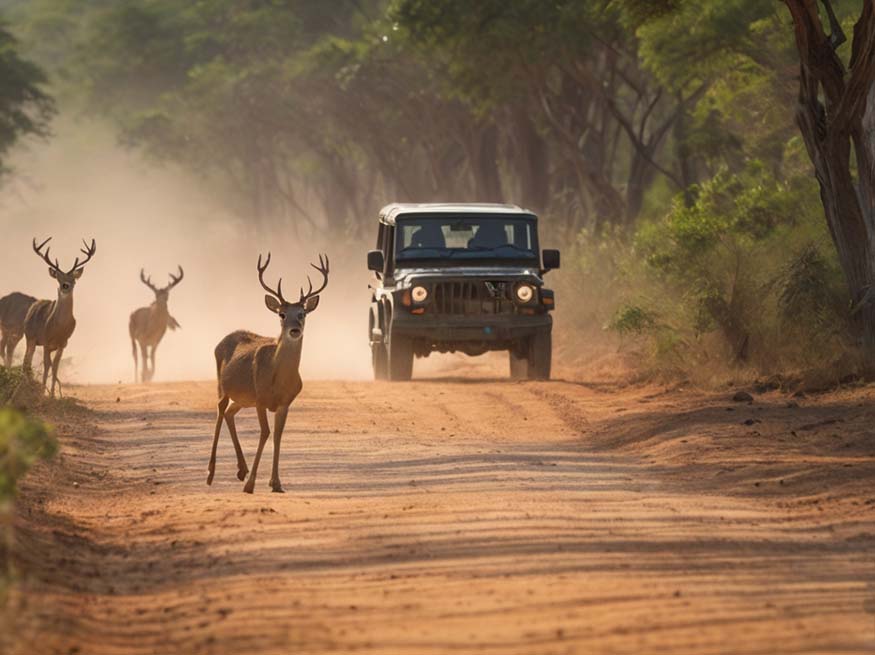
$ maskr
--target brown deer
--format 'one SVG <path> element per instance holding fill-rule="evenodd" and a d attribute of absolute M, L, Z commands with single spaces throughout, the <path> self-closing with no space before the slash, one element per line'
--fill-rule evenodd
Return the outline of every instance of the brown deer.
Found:
<path fill-rule="evenodd" d="M 77 256 L 71 269 L 65 272 L 60 268 L 57 258 L 52 263 L 49 247 L 42 253 L 42 248 L 52 239 L 50 237 L 38 245 L 33 239 L 33 249 L 49 266 L 49 275 L 58 281 L 58 300 L 37 300 L 29 307 L 25 320 L 26 351 L 24 361 L 24 369 L 30 371 L 34 352 L 37 346 L 43 346 L 43 387 L 45 388 L 50 365 L 52 369 L 51 397 L 54 397 L 56 383 L 61 388 L 57 374 L 63 351 L 75 329 L 76 323 L 73 313 L 73 291 L 76 283 L 84 271 L 84 267 L 96 252 L 96 243 L 93 238 L 90 245 L 83 240 L 84 248 L 80 249 L 84 256 L 82 263 Z"/>
<path fill-rule="evenodd" d="M 249 473 L 244 492 L 253 493 L 258 468 L 263 449 L 270 434 L 267 411 L 275 412 L 274 427 L 273 465 L 270 486 L 273 492 L 283 492 L 278 469 L 281 439 L 290 405 L 300 392 L 303 386 L 299 371 L 304 325 L 307 314 L 315 310 L 319 303 L 319 295 L 327 285 L 329 273 L 329 262 L 327 256 L 319 255 L 319 266 L 310 265 L 323 275 L 323 284 L 315 292 L 308 276 L 308 292 L 301 290 L 299 300 L 292 304 L 283 298 L 280 278 L 275 291 L 265 283 L 263 275 L 270 262 L 270 252 L 263 265 L 260 255 L 257 267 L 260 284 L 269 293 L 265 297 L 266 307 L 280 317 L 281 333 L 275 340 L 245 331 L 236 331 L 226 336 L 215 348 L 218 384 L 218 412 L 208 472 L 207 485 L 211 484 L 214 477 L 217 447 L 223 419 L 227 422 L 238 461 L 238 479 L 243 481 Z M 260 428 L 260 437 L 251 472 L 249 471 L 238 440 L 234 417 L 241 408 L 256 407 Z"/>
<path fill-rule="evenodd" d="M 19 292 L 14 292 L 0 299 L 0 353 L 3 357 L 3 363 L 6 368 L 11 368 L 14 350 L 24 335 L 24 324 L 28 309 L 37 299 L 33 297 Z"/>
<path fill-rule="evenodd" d="M 178 266 L 178 275 L 169 274 L 170 283 L 163 288 L 159 288 L 152 284 L 150 275 L 147 279 L 144 269 L 141 269 L 140 278 L 143 283 L 155 293 L 155 300 L 150 306 L 138 308 L 130 316 L 129 327 L 135 370 L 134 379 L 137 383 L 138 373 L 137 343 L 139 343 L 142 356 L 142 383 L 150 382 L 153 377 L 155 370 L 155 352 L 167 329 L 174 330 L 180 328 L 179 323 L 169 313 L 168 307 L 169 291 L 182 281 L 184 275 L 183 268 Z M 151 348 L 151 368 L 147 357 L 147 348 Z"/>

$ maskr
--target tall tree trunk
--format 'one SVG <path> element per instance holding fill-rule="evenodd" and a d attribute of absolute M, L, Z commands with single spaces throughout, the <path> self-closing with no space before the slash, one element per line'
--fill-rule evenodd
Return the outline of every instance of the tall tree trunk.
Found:
<path fill-rule="evenodd" d="M 627 224 L 632 225 L 640 213 L 643 207 L 645 194 L 651 185 L 655 176 L 656 171 L 653 167 L 649 158 L 643 156 L 637 152 L 633 152 L 629 173 L 627 179 L 627 185 L 625 197 L 626 209 L 626 218 Z"/>
<path fill-rule="evenodd" d="M 685 205 L 690 208 L 695 202 L 694 186 L 698 181 L 695 172 L 695 167 L 690 147 L 688 143 L 688 125 L 689 117 L 685 108 L 681 107 L 673 129 L 674 133 L 675 155 L 677 162 Z"/>
<path fill-rule="evenodd" d="M 500 175 L 498 167 L 498 130 L 495 125 L 489 124 L 477 131 L 477 141 L 473 146 L 472 157 L 470 161 L 475 187 L 475 200 L 479 202 L 503 202 L 503 196 Z"/>
<path fill-rule="evenodd" d="M 538 212 L 544 211 L 549 201 L 549 164 L 546 143 L 535 127 L 526 107 L 520 106 L 512 109 L 512 118 L 514 127 L 513 140 L 515 169 L 519 177 L 520 201 L 528 208 Z"/>
<path fill-rule="evenodd" d="M 827 37 L 820 19 L 816 0 L 784 0 L 793 17 L 797 47 L 800 55 L 800 84 L 796 118 L 818 181 L 826 217 L 861 329 L 870 364 L 875 365 L 875 263 L 872 256 L 875 243 L 875 213 L 872 200 L 875 195 L 875 176 L 872 163 L 875 158 L 871 136 L 871 109 L 867 106 L 873 95 L 872 87 L 875 74 L 875 11 L 872 0 L 865 0 L 863 10 L 854 30 L 850 75 L 834 50 L 846 39 L 834 17 L 829 0 L 822 0 L 831 24 L 831 34 Z M 851 169 L 851 155 L 856 157 L 858 172 L 856 184 Z"/>

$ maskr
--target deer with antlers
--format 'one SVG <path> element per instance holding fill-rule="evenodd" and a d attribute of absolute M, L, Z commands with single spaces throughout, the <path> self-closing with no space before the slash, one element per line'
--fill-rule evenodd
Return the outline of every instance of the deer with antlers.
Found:
<path fill-rule="evenodd" d="M 24 324 L 28 309 L 37 299 L 33 297 L 19 292 L 13 292 L 0 299 L 0 354 L 3 358 L 3 365 L 7 368 L 11 368 L 14 350 L 24 335 Z"/>
<path fill-rule="evenodd" d="M 72 267 L 66 272 L 61 269 L 56 257 L 53 263 L 50 257 L 50 249 L 42 250 L 51 239 L 50 237 L 38 245 L 33 239 L 33 250 L 49 267 L 49 275 L 58 282 L 58 300 L 36 300 L 28 309 L 24 324 L 24 331 L 26 339 L 26 349 L 24 361 L 24 369 L 30 372 L 34 353 L 37 346 L 43 346 L 43 387 L 46 386 L 50 365 L 52 370 L 51 396 L 54 397 L 56 384 L 61 389 L 57 374 L 63 351 L 75 329 L 76 323 L 73 313 L 73 291 L 76 283 L 84 271 L 84 267 L 91 259 L 96 252 L 96 243 L 93 238 L 90 245 L 83 240 L 84 247 L 79 250 L 85 257 L 80 263 L 78 255 Z"/>
<path fill-rule="evenodd" d="M 276 340 L 245 331 L 236 331 L 226 336 L 215 348 L 218 384 L 218 411 L 206 484 L 211 484 L 214 477 L 218 442 L 223 419 L 227 424 L 237 457 L 239 481 L 247 480 L 243 491 L 253 493 L 257 472 L 263 449 L 270 434 L 267 411 L 274 412 L 273 464 L 270 486 L 273 492 L 283 492 L 278 470 L 281 439 L 290 405 L 302 390 L 303 385 L 299 372 L 305 319 L 319 304 L 319 295 L 327 285 L 329 273 L 329 262 L 327 256 L 319 255 L 319 265 L 311 264 L 324 277 L 321 285 L 315 292 L 308 275 L 308 292 L 301 289 L 299 301 L 291 303 L 283 297 L 280 278 L 275 291 L 264 282 L 264 274 L 270 262 L 270 252 L 263 265 L 259 255 L 257 267 L 260 284 L 267 293 L 265 303 L 268 309 L 279 316 L 282 331 Z M 260 428 L 260 437 L 251 472 L 249 471 L 238 439 L 234 417 L 241 408 L 256 407 Z"/>
<path fill-rule="evenodd" d="M 138 308 L 130 316 L 129 327 L 135 370 L 134 381 L 138 382 L 138 368 L 137 345 L 139 343 L 142 359 L 142 383 L 150 382 L 153 377 L 155 370 L 155 352 L 167 329 L 175 330 L 181 327 L 174 317 L 170 315 L 168 308 L 169 291 L 182 281 L 184 274 L 182 267 L 178 265 L 178 275 L 169 274 L 170 282 L 167 286 L 160 288 L 156 287 L 151 281 L 151 276 L 147 277 L 143 268 L 140 273 L 140 279 L 155 295 L 155 300 L 150 306 Z M 149 348 L 150 350 L 151 367 L 149 363 Z"/>

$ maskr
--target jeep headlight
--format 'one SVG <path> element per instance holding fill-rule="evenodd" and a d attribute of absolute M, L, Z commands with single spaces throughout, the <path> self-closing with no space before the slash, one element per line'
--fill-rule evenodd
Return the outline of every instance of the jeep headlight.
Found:
<path fill-rule="evenodd" d="M 428 291 L 425 287 L 421 286 L 414 286 L 411 291 L 411 296 L 413 301 L 417 303 L 421 303 L 425 301 L 428 297 Z"/>
<path fill-rule="evenodd" d="M 534 287 L 528 284 L 521 284 L 516 287 L 515 291 L 516 299 L 521 303 L 525 304 L 531 302 L 535 295 L 535 291 Z"/>

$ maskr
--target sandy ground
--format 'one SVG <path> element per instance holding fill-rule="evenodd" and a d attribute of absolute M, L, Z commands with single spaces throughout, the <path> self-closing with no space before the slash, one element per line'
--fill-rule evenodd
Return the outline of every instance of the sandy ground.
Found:
<path fill-rule="evenodd" d="M 287 494 L 269 494 L 269 444 L 254 496 L 242 494 L 228 434 L 224 431 L 214 486 L 205 485 L 214 414 L 214 383 L 78 387 L 73 392 L 95 412 L 59 419 L 64 455 L 52 465 L 40 465 L 26 481 L 16 523 L 15 561 L 23 580 L 10 600 L 17 617 L 6 649 L 10 654 L 332 653 L 697 653 L 872 653 L 875 644 L 875 387 L 795 399 L 773 392 L 737 404 L 726 394 L 635 387 L 619 388 L 563 382 L 535 383 L 444 378 L 411 383 L 309 382 L 289 417 L 280 465 Z M 251 462 L 257 435 L 254 411 L 238 415 L 244 450 Z"/>

